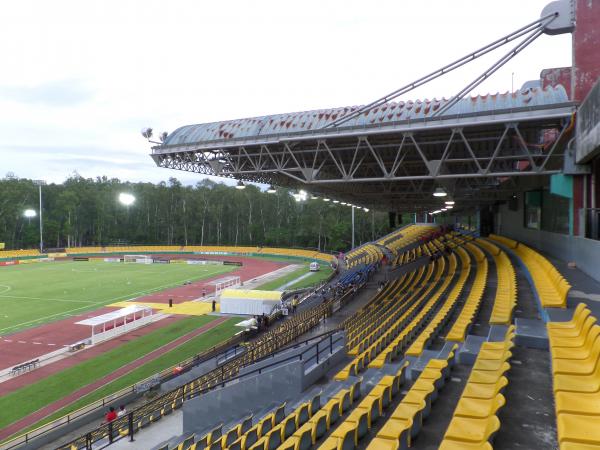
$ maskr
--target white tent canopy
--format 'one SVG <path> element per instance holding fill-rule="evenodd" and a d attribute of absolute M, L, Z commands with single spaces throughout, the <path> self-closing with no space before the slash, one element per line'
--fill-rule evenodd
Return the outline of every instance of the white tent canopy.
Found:
<path fill-rule="evenodd" d="M 76 322 L 76 324 L 90 326 L 94 328 L 97 326 L 103 326 L 110 325 L 117 326 L 122 323 L 126 323 L 127 320 L 131 318 L 134 320 L 144 317 L 148 315 L 152 315 L 152 308 L 140 305 L 132 305 L 127 307 L 115 310 L 108 313 Z"/>

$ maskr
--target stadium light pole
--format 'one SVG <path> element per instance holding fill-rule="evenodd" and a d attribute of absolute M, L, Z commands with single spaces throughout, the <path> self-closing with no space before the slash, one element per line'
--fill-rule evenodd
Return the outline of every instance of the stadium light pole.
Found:
<path fill-rule="evenodd" d="M 47 184 L 44 180 L 33 180 L 34 185 L 38 185 L 39 197 L 39 233 L 40 237 L 39 242 L 40 253 L 43 253 L 43 223 L 42 200 L 42 186 Z"/>
<path fill-rule="evenodd" d="M 352 249 L 355 248 L 355 207 L 353 204 L 351 208 L 352 212 L 351 218 L 352 226 L 352 240 L 351 238 L 352 243 L 351 247 Z"/>

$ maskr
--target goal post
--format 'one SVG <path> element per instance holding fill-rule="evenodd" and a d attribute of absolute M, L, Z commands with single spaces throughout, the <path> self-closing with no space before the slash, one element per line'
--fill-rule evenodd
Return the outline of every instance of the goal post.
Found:
<path fill-rule="evenodd" d="M 241 285 L 241 280 L 240 276 L 233 276 L 222 280 L 215 283 L 215 297 L 219 297 L 222 291 L 228 288 L 233 288 L 237 287 Z"/>
<path fill-rule="evenodd" d="M 123 258 L 123 262 L 126 263 L 151 264 L 152 264 L 153 260 L 150 255 L 124 255 Z"/>

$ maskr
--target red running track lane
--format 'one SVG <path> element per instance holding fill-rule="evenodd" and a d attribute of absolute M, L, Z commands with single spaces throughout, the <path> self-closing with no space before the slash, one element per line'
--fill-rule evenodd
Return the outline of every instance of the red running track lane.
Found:
<path fill-rule="evenodd" d="M 98 309 L 29 329 L 9 335 L 0 336 L 0 370 L 5 369 L 55 351 L 66 345 L 69 345 L 91 337 L 90 326 L 76 325 L 75 322 L 100 315 L 114 310 L 114 308 L 103 307 Z"/>
<path fill-rule="evenodd" d="M 209 294 L 214 292 L 215 286 L 209 283 L 219 279 L 232 276 L 239 276 L 242 282 L 248 281 L 265 274 L 272 272 L 290 264 L 288 263 L 257 259 L 245 257 L 227 257 L 227 261 L 240 262 L 244 265 L 238 269 L 231 272 L 218 275 L 198 281 L 186 286 L 180 286 L 137 298 L 136 301 L 147 302 L 167 303 L 170 298 L 175 304 L 187 301 L 201 297 L 203 291 Z M 170 259 L 199 259 L 224 260 L 223 255 L 183 255 L 154 255 L 158 257 L 167 257 Z"/>
<path fill-rule="evenodd" d="M 226 317 L 220 317 L 194 331 L 187 334 L 122 367 L 101 379 L 94 382 L 49 405 L 38 410 L 34 413 L 0 430 L 0 440 L 5 439 L 38 422 L 51 414 L 72 403 L 80 398 L 121 377 L 144 364 L 181 345 L 192 338 L 209 330 L 228 320 Z"/>
<path fill-rule="evenodd" d="M 0 370 L 12 367 L 18 364 L 35 359 L 59 349 L 63 346 L 71 344 L 90 337 L 91 332 L 88 326 L 74 324 L 78 321 L 103 314 L 114 310 L 114 308 L 103 307 L 86 313 L 46 324 L 9 335 L 0 336 Z M 214 292 L 214 286 L 209 284 L 211 281 L 229 276 L 240 276 L 242 283 L 290 264 L 284 262 L 280 262 L 244 257 L 227 257 L 227 260 L 241 262 L 245 265 L 234 271 L 198 281 L 189 285 L 176 287 L 137 298 L 137 301 L 144 302 L 167 303 L 170 297 L 175 304 L 195 299 L 201 296 L 203 289 L 208 293 Z M 171 259 L 212 259 L 223 260 L 223 255 L 159 255 Z M 168 322 L 160 321 L 161 327 Z M 145 330 L 149 327 L 144 327 L 139 330 Z M 38 369 L 33 373 L 41 373 Z"/>
<path fill-rule="evenodd" d="M 87 348 L 74 354 L 67 354 L 68 356 L 49 364 L 42 366 L 37 369 L 6 381 L 0 383 L 0 397 L 27 385 L 32 384 L 44 378 L 85 361 L 96 357 L 125 343 L 145 335 L 158 329 L 169 325 L 183 319 L 186 316 L 177 315 L 173 315 L 130 332 L 92 347 Z"/>

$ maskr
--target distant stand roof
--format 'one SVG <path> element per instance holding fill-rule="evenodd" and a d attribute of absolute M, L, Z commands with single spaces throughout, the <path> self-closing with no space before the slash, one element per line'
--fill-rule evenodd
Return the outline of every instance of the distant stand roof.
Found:
<path fill-rule="evenodd" d="M 360 108 L 360 106 L 343 107 L 281 114 L 209 123 L 183 126 L 171 133 L 164 142 L 164 146 L 174 146 L 224 140 L 314 131 L 343 116 Z M 565 103 L 569 101 L 566 91 L 561 85 L 554 87 L 529 87 L 513 93 L 493 94 L 481 95 L 463 99 L 446 111 L 440 117 L 508 110 Z M 362 127 L 411 120 L 432 118 L 433 114 L 450 100 L 443 98 L 430 100 L 387 103 L 383 106 L 374 108 L 343 124 L 338 128 Z"/>

